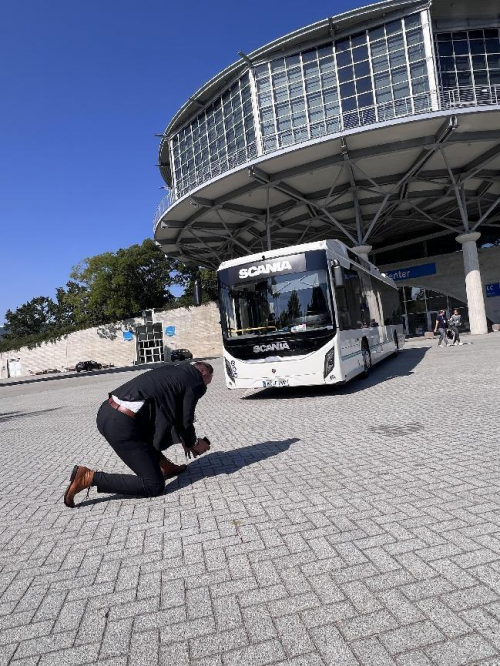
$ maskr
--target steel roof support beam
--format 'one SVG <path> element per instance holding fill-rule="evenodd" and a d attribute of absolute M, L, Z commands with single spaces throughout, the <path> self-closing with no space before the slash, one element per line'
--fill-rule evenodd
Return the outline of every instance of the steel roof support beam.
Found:
<path fill-rule="evenodd" d="M 198 241 L 201 244 L 206 247 L 209 252 L 217 259 L 220 264 L 221 260 L 219 254 L 206 242 L 202 239 L 195 233 L 193 228 L 191 226 L 190 232 Z"/>
<path fill-rule="evenodd" d="M 274 187 L 279 190 L 279 191 L 299 201 L 313 206 L 329 219 L 331 223 L 337 227 L 352 243 L 356 244 L 356 240 L 345 227 L 342 223 L 341 223 L 325 208 L 314 202 L 308 201 L 301 193 L 285 183 L 281 183 Z"/>
<path fill-rule="evenodd" d="M 449 230 L 450 232 L 459 233 L 461 229 L 457 229 L 437 220 L 414 204 L 414 203 L 407 199 L 407 203 L 411 206 L 431 223 L 436 224 L 445 228 Z"/>
<path fill-rule="evenodd" d="M 363 238 L 363 243 L 366 243 L 385 206 L 390 195 L 397 189 L 403 188 L 412 177 L 416 176 L 423 167 L 431 158 L 440 147 L 455 130 L 458 126 L 457 116 L 451 116 L 440 128 L 434 139 L 431 147 L 424 147 L 422 152 L 401 180 L 397 182 L 385 197 L 379 209 L 375 215 Z"/>
<path fill-rule="evenodd" d="M 329 218 L 330 221 L 346 236 L 355 244 L 357 243 L 354 238 L 345 227 L 328 212 L 327 209 L 314 202 L 307 200 L 303 194 L 292 187 L 276 179 L 276 181 L 272 180 L 270 176 L 259 168 L 251 167 L 249 171 L 252 177 L 262 184 L 269 185 L 278 191 L 288 196 L 297 201 L 299 201 L 306 205 L 311 205 Z"/>
<path fill-rule="evenodd" d="M 458 180 L 463 183 L 467 180 L 476 176 L 483 168 L 485 166 L 500 155 L 500 145 L 496 145 L 466 165 L 461 170 Z"/>
<path fill-rule="evenodd" d="M 216 208 L 216 213 L 224 226 L 228 234 L 229 238 L 228 240 L 229 240 L 235 243 L 241 247 L 242 249 L 246 250 L 246 247 L 236 238 L 236 234 L 235 233 L 231 233 L 230 229 L 228 228 L 223 218 L 220 210 Z"/>
<path fill-rule="evenodd" d="M 346 140 L 343 136 L 341 139 L 341 153 L 348 172 L 351 193 L 352 195 L 356 222 L 357 244 L 360 245 L 363 243 L 363 230 L 360 205 L 359 204 L 358 191 L 356 181 L 354 175 L 352 164 L 349 158 L 349 154 Z"/>
<path fill-rule="evenodd" d="M 464 229 L 466 233 L 469 231 L 469 225 L 467 209 L 463 198 L 464 191 L 463 184 L 457 182 L 452 171 L 444 149 L 442 147 L 441 154 L 444 162 L 448 171 L 460 213 Z"/>
<path fill-rule="evenodd" d="M 328 193 L 325 200 L 324 205 L 326 208 L 332 201 L 332 195 L 335 190 L 335 188 L 342 172 L 344 168 L 344 164 L 341 164 L 336 176 L 331 187 L 329 188 Z M 335 195 L 333 195 L 333 198 L 335 198 Z"/>
<path fill-rule="evenodd" d="M 398 248 L 407 246 L 428 240 L 432 240 L 432 239 L 446 236 L 451 234 L 451 231 L 438 231 L 438 232 L 426 234 L 412 239 L 405 240 L 400 242 L 385 246 L 382 248 L 374 249 L 371 254 L 375 255 Z M 453 233 L 457 233 L 454 230 Z"/>
<path fill-rule="evenodd" d="M 483 222 L 489 215 L 500 203 L 500 195 L 490 206 L 487 210 L 479 219 L 474 225 L 471 230 L 471 232 L 474 232 Z"/>

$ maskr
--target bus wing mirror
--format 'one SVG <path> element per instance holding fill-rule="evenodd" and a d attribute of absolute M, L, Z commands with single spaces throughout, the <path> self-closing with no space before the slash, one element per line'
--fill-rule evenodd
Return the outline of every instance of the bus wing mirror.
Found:
<path fill-rule="evenodd" d="M 342 267 L 340 266 L 334 266 L 333 270 L 335 286 L 340 287 L 344 286 L 343 274 Z"/>
<path fill-rule="evenodd" d="M 195 306 L 199 306 L 202 304 L 203 294 L 202 284 L 200 279 L 196 279 L 194 283 L 193 298 L 193 302 Z"/>

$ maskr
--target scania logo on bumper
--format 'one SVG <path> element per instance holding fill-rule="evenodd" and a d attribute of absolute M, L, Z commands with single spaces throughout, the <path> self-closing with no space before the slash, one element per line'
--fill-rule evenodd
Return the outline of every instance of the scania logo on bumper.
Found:
<path fill-rule="evenodd" d="M 277 343 L 257 345 L 253 346 L 253 351 L 255 354 L 263 352 L 271 351 L 275 351 L 290 350 L 289 344 L 286 342 L 275 342 Z"/>

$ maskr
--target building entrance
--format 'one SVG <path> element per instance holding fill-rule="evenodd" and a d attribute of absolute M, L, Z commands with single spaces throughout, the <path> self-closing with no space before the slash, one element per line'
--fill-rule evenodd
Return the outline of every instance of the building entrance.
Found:
<path fill-rule="evenodd" d="M 467 305 L 459 300 L 436 291 L 417 287 L 405 287 L 399 287 L 400 298 L 406 336 L 421 336 L 434 329 L 437 313 L 443 308 L 449 317 L 455 308 L 462 316 L 462 331 L 470 331 Z"/>

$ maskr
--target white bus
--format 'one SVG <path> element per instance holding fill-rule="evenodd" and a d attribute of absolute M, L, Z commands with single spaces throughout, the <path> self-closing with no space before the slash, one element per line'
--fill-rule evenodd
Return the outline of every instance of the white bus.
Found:
<path fill-rule="evenodd" d="M 241 389 L 293 386 L 328 385 L 347 381 L 358 375 L 368 375 L 373 364 L 398 352 L 405 344 L 398 292 L 393 280 L 381 274 L 374 265 L 359 257 L 338 240 L 324 240 L 260 253 L 222 263 L 218 271 L 218 280 L 225 366 L 227 387 Z"/>

